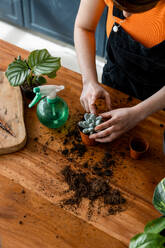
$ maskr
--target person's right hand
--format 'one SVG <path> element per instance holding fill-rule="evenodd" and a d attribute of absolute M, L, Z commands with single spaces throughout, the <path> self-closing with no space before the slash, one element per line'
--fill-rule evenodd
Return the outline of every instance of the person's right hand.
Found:
<path fill-rule="evenodd" d="M 90 112 L 96 114 L 96 108 L 95 104 L 96 100 L 101 98 L 104 99 L 105 99 L 106 105 L 109 110 L 111 109 L 111 105 L 110 96 L 108 92 L 102 87 L 101 88 L 100 83 L 96 83 L 88 82 L 83 85 L 83 88 L 82 93 L 80 99 L 81 104 L 85 110 L 86 112 Z"/>

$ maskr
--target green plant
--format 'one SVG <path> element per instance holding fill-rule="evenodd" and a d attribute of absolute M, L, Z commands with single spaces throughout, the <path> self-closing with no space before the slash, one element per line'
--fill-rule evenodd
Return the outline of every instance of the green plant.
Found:
<path fill-rule="evenodd" d="M 101 123 L 102 119 L 102 117 L 100 116 L 96 116 L 95 114 L 89 113 L 85 113 L 84 116 L 85 121 L 84 119 L 84 121 L 80 121 L 78 124 L 83 130 L 81 131 L 85 134 L 93 134 L 94 132 L 95 127 Z"/>
<path fill-rule="evenodd" d="M 132 238 L 130 243 L 129 248 L 164 248 L 165 246 L 165 216 L 161 216 L 161 217 L 154 220 L 150 222 L 145 226 L 144 231 L 143 233 L 138 234 Z M 165 177 L 156 187 L 154 192 L 153 199 L 153 204 L 154 206 L 160 213 L 165 215 Z"/>
<path fill-rule="evenodd" d="M 58 57 L 52 57 L 47 50 L 48 49 L 42 49 L 40 50 L 36 50 L 32 51 L 28 57 L 28 59 L 22 60 L 20 56 L 11 63 L 9 64 L 5 74 L 8 79 L 8 80 L 12 86 L 20 86 L 25 84 L 31 87 L 35 84 L 42 84 L 46 83 L 46 79 L 40 75 L 46 75 L 50 78 L 55 78 L 57 70 L 59 69 L 61 65 L 60 62 L 60 58 Z"/>

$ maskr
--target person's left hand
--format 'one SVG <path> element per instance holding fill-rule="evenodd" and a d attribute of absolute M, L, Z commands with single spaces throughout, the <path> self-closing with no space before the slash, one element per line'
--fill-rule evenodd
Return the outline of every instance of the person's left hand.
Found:
<path fill-rule="evenodd" d="M 95 128 L 95 131 L 99 131 L 100 132 L 90 135 L 90 138 L 94 139 L 99 142 L 104 143 L 113 141 L 115 139 L 125 132 L 126 132 L 134 127 L 140 121 L 140 117 L 139 113 L 136 109 L 135 107 L 131 107 L 127 108 L 124 108 L 116 109 L 99 115 L 106 119 L 109 119 L 99 125 Z"/>

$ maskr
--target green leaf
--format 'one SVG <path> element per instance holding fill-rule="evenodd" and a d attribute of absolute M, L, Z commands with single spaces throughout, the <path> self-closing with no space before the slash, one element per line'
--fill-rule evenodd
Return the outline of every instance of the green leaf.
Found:
<path fill-rule="evenodd" d="M 40 76 L 37 78 L 36 77 L 36 82 L 34 82 L 40 85 L 45 84 L 46 83 L 46 79 L 44 77 Z"/>
<path fill-rule="evenodd" d="M 23 84 L 30 72 L 30 71 L 26 62 L 27 61 L 23 61 L 20 59 L 18 60 L 16 60 L 10 64 L 9 65 L 5 73 L 5 74 L 8 79 L 8 80 L 12 86 L 18 86 L 22 84 Z"/>
<path fill-rule="evenodd" d="M 165 215 L 165 178 L 163 179 L 162 179 L 160 183 L 156 186 L 153 197 L 153 204 L 156 209 L 162 214 Z"/>
<path fill-rule="evenodd" d="M 53 72 L 47 75 L 49 78 L 55 78 L 56 76 L 56 71 Z"/>
<path fill-rule="evenodd" d="M 48 75 L 49 77 L 54 78 L 56 75 L 57 70 L 61 67 L 60 58 L 61 57 L 52 57 L 47 50 L 48 49 L 43 49 L 41 50 L 35 50 L 31 52 L 28 58 L 28 63 L 33 73 L 38 76 L 41 75 Z"/>
<path fill-rule="evenodd" d="M 145 227 L 144 232 L 147 233 L 157 233 L 157 234 L 164 230 L 165 228 L 165 217 L 161 217 L 159 218 L 154 220 L 148 223 L 147 224 Z"/>
<path fill-rule="evenodd" d="M 139 234 L 132 238 L 130 243 L 129 248 L 164 248 L 165 242 L 165 237 L 162 236 L 158 234 L 152 233 L 141 233 L 143 234 Z"/>

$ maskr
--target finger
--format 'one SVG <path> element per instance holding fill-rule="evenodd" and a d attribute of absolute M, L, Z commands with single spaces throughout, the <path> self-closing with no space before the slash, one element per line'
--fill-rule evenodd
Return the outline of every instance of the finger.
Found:
<path fill-rule="evenodd" d="M 89 107 L 90 113 L 96 114 L 96 106 L 95 105 L 91 105 L 91 103 Z"/>
<path fill-rule="evenodd" d="M 86 112 L 89 113 L 90 112 L 89 107 L 88 101 L 86 99 L 84 102 Z"/>
<path fill-rule="evenodd" d="M 96 97 L 92 97 L 92 98 L 89 104 L 89 109 L 91 113 L 96 114 L 96 104 L 95 106 Z"/>
<path fill-rule="evenodd" d="M 89 112 L 88 103 L 84 98 L 80 98 L 81 105 L 82 105 L 86 112 Z"/>
<path fill-rule="evenodd" d="M 117 138 L 123 133 L 120 132 L 115 132 L 113 133 L 107 137 L 98 139 L 95 139 L 95 141 L 102 143 L 112 142 L 113 141 Z"/>
<path fill-rule="evenodd" d="M 106 104 L 108 108 L 108 110 L 111 110 L 111 101 L 110 96 L 108 92 L 105 92 L 105 98 Z"/>
<path fill-rule="evenodd" d="M 102 116 L 104 118 L 111 118 L 112 116 L 112 115 L 111 111 L 107 111 L 109 112 L 105 112 L 98 115 Z"/>
<path fill-rule="evenodd" d="M 96 114 L 96 105 L 95 104 L 91 104 L 90 102 L 89 107 L 89 109 L 91 113 Z"/>
<path fill-rule="evenodd" d="M 94 139 L 102 138 L 108 136 L 113 132 L 115 131 L 115 127 L 113 126 L 110 127 L 105 130 L 99 132 L 95 134 L 90 135 L 89 138 Z"/>
<path fill-rule="evenodd" d="M 80 100 L 80 102 L 83 108 L 85 109 L 85 106 L 84 101 L 81 97 Z"/>
<path fill-rule="evenodd" d="M 97 126 L 96 125 L 95 131 L 97 131 L 101 130 L 106 129 L 115 124 L 116 124 L 115 119 L 112 118 L 104 122 Z"/>

